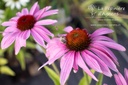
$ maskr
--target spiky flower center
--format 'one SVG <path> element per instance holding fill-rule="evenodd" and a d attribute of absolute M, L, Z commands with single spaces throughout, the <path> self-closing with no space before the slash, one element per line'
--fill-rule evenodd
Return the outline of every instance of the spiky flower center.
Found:
<path fill-rule="evenodd" d="M 25 15 L 21 16 L 18 20 L 17 24 L 17 28 L 22 31 L 28 30 L 33 28 L 34 25 L 36 21 L 34 17 L 35 16 L 29 15 Z"/>
<path fill-rule="evenodd" d="M 85 30 L 79 29 L 75 29 L 73 30 L 69 33 L 67 34 L 66 39 L 66 44 L 67 46 L 70 50 L 81 51 L 87 48 L 88 48 L 88 47 L 90 43 L 90 39 L 87 32 Z"/>

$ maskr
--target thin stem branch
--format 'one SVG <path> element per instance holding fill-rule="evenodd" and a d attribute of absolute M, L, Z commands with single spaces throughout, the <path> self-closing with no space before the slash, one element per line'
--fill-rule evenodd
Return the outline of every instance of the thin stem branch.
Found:
<path fill-rule="evenodd" d="M 52 66 L 56 73 L 59 75 L 59 71 L 56 65 L 55 64 L 54 62 L 52 65 Z"/>

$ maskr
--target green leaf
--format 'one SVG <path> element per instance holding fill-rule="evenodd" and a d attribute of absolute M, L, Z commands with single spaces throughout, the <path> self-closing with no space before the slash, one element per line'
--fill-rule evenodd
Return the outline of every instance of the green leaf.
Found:
<path fill-rule="evenodd" d="M 87 81 L 87 77 L 83 76 L 83 79 L 82 77 L 79 83 L 79 85 L 89 85 Z"/>
<path fill-rule="evenodd" d="M 103 74 L 99 74 L 98 79 L 99 81 L 95 84 L 98 85 L 102 85 L 103 78 Z"/>
<path fill-rule="evenodd" d="M 0 65 L 4 65 L 8 63 L 8 61 L 4 58 L 0 58 Z"/>
<path fill-rule="evenodd" d="M 16 57 L 19 62 L 21 66 L 22 70 L 25 70 L 25 66 L 26 68 L 25 63 L 25 58 L 24 54 L 22 50 L 20 50 L 20 51 Z"/>
<path fill-rule="evenodd" d="M 48 75 L 53 81 L 55 85 L 60 85 L 59 80 L 59 76 L 50 68 L 46 66 L 44 67 Z"/>
<path fill-rule="evenodd" d="M 0 69 L 0 73 L 5 74 L 12 76 L 15 76 L 15 73 L 7 66 L 1 66 Z"/>
<path fill-rule="evenodd" d="M 29 41 L 27 41 L 26 44 L 27 48 L 35 49 L 35 44 Z"/>
<path fill-rule="evenodd" d="M 79 83 L 79 85 L 90 85 L 92 79 L 89 75 L 84 72 L 83 71 L 84 74 L 83 79 L 82 77 Z M 94 74 L 96 72 L 93 70 L 90 71 Z"/>
<path fill-rule="evenodd" d="M 4 56 L 3 55 L 5 51 L 6 50 L 0 49 L 0 56 Z"/>

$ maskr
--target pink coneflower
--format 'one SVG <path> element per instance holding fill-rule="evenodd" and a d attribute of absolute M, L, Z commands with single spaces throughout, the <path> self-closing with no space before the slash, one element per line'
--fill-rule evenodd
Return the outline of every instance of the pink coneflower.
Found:
<path fill-rule="evenodd" d="M 121 73 L 115 74 L 114 73 L 115 80 L 117 85 L 128 85 L 128 69 L 125 68 L 124 71 L 125 77 L 123 77 Z"/>
<path fill-rule="evenodd" d="M 57 14 L 58 12 L 58 10 L 50 10 L 51 6 L 48 6 L 42 9 L 39 9 L 39 6 L 37 2 L 31 7 L 30 12 L 29 12 L 27 8 L 25 8 L 20 12 L 18 12 L 16 16 L 10 19 L 9 21 L 2 23 L 3 26 L 7 26 L 7 27 L 4 32 L 3 35 L 4 36 L 1 43 L 1 48 L 3 49 L 8 48 L 15 40 L 15 54 L 18 54 L 19 51 L 22 46 L 26 46 L 26 40 L 29 38 L 30 34 L 31 34 L 36 42 L 40 45 L 44 47 L 45 47 L 45 45 L 44 41 L 48 42 L 51 39 L 47 36 L 52 36 L 54 35 L 43 26 L 41 25 L 51 25 L 57 22 L 58 21 L 50 19 L 40 20 L 43 18 L 47 16 L 54 15 L 52 14 Z"/>
<path fill-rule="evenodd" d="M 56 60 L 61 57 L 60 65 L 61 69 L 60 80 L 61 85 L 64 85 L 73 67 L 75 73 L 76 72 L 78 71 L 78 66 L 80 67 L 89 75 L 95 80 L 98 81 L 96 77 L 93 75 L 88 67 L 88 66 L 98 72 L 102 73 L 107 76 L 111 77 L 112 75 L 110 71 L 110 69 L 111 69 L 116 72 L 118 72 L 116 65 L 118 63 L 117 59 L 113 53 L 109 48 L 111 48 L 122 51 L 125 51 L 125 48 L 117 43 L 111 39 L 105 36 L 102 35 L 107 34 L 114 32 L 113 31 L 113 30 L 106 28 L 102 28 L 97 30 L 93 33 L 92 34 L 88 34 L 86 30 L 77 28 L 78 29 L 73 29 L 73 28 L 69 26 L 64 29 L 67 33 L 68 34 L 63 34 L 61 39 L 59 38 L 54 38 L 48 43 L 46 51 L 46 55 L 48 58 L 48 62 L 47 62 L 38 69 L 40 69 L 46 65 L 49 64 L 51 64 Z"/>

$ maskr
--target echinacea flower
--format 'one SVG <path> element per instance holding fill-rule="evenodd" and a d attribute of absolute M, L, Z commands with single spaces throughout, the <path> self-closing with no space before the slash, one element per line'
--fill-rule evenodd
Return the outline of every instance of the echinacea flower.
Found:
<path fill-rule="evenodd" d="M 27 6 L 26 5 L 27 2 L 28 4 L 29 0 L 3 0 L 6 4 L 6 6 L 12 8 L 10 9 L 14 9 L 16 7 L 18 9 L 20 9 L 22 5 L 23 6 Z"/>
<path fill-rule="evenodd" d="M 36 42 L 40 45 L 44 47 L 45 47 L 45 43 L 44 41 L 48 42 L 51 39 L 47 36 L 53 36 L 51 37 L 55 36 L 48 30 L 43 26 L 41 25 L 51 25 L 57 22 L 57 20 L 48 19 L 42 20 L 41 19 L 47 16 L 54 15 L 52 14 L 57 14 L 58 10 L 50 10 L 51 6 L 48 6 L 42 9 L 39 9 L 39 7 L 38 3 L 35 3 L 30 10 L 30 13 L 27 8 L 25 8 L 20 12 L 17 13 L 16 17 L 11 18 L 9 21 L 5 22 L 2 23 L 3 26 L 7 26 L 8 27 L 4 30 L 3 35 L 4 36 L 1 43 L 1 48 L 3 49 L 8 48 L 15 40 L 15 54 L 18 54 L 19 51 L 22 46 L 26 46 L 26 40 L 29 38 L 30 34 L 31 34 Z"/>
<path fill-rule="evenodd" d="M 64 85 L 73 67 L 75 73 L 76 72 L 78 71 L 78 66 L 81 68 L 89 75 L 95 80 L 98 81 L 98 79 L 93 75 L 88 67 L 88 66 L 98 72 L 102 73 L 107 76 L 111 77 L 112 75 L 110 71 L 110 69 L 111 69 L 116 72 L 118 72 L 116 65 L 118 63 L 117 59 L 113 53 L 109 48 L 116 49 L 116 50 L 125 51 L 125 48 L 121 45 L 116 43 L 116 42 L 109 38 L 105 36 L 104 35 L 104 34 L 108 34 L 113 32 L 113 30 L 106 28 L 102 28 L 97 30 L 93 33 L 92 34 L 88 34 L 86 30 L 77 28 L 78 29 L 73 29 L 73 28 L 69 26 L 64 29 L 67 33 L 68 34 L 61 34 L 62 38 L 54 38 L 47 44 L 46 51 L 46 56 L 48 57 L 48 61 L 44 64 L 37 70 L 39 70 L 43 67 L 48 64 L 51 64 L 56 60 L 61 57 L 62 57 L 60 63 L 61 70 L 60 77 L 60 81 L 61 85 Z"/>
<path fill-rule="evenodd" d="M 115 80 L 117 85 L 128 85 L 128 69 L 125 68 L 124 71 L 124 78 L 123 75 L 121 73 L 115 74 L 114 73 Z"/>

